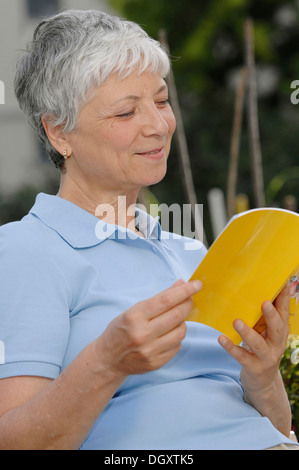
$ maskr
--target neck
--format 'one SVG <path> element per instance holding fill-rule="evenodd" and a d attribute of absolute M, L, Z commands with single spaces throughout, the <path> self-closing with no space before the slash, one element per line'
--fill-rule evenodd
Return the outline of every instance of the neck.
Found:
<path fill-rule="evenodd" d="M 77 184 L 70 184 L 70 181 L 62 176 L 59 190 L 57 196 L 70 201 L 93 215 L 94 215 L 107 223 L 114 224 L 136 231 L 134 224 L 135 216 L 135 207 L 140 188 L 122 192 L 110 190 L 108 191 L 98 187 L 92 191 L 88 188 L 83 187 Z"/>

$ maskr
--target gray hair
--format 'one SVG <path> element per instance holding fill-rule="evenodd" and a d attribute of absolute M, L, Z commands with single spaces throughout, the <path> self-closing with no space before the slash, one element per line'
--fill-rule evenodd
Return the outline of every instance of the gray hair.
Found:
<path fill-rule="evenodd" d="M 18 64 L 15 79 L 15 92 L 20 106 L 41 141 L 46 148 L 47 154 L 57 168 L 63 169 L 64 159 L 49 141 L 42 123 L 42 116 L 45 114 L 54 126 L 62 125 L 65 133 L 75 130 L 79 111 L 85 102 L 91 89 L 102 84 L 113 73 L 118 73 L 120 77 L 126 77 L 138 67 L 140 73 L 148 69 L 159 74 L 164 78 L 169 72 L 170 65 L 168 55 L 159 42 L 149 37 L 145 31 L 137 24 L 96 10 L 69 10 L 43 20 L 35 30 L 33 39 Z"/>

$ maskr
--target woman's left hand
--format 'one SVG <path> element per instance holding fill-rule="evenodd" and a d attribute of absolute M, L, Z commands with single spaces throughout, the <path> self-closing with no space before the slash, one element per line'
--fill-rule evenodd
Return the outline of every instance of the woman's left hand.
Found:
<path fill-rule="evenodd" d="M 234 322 L 234 327 L 242 339 L 245 344 L 242 346 L 237 346 L 229 339 L 222 335 L 219 338 L 219 342 L 224 349 L 236 360 L 242 365 L 241 376 L 241 382 L 245 392 L 245 400 L 256 408 L 261 414 L 270 418 L 275 426 L 277 421 L 281 420 L 281 415 L 285 416 L 289 423 L 290 417 L 289 404 L 279 370 L 280 361 L 284 353 L 289 332 L 288 320 L 289 318 L 289 288 L 287 285 L 281 292 L 273 304 L 269 301 L 265 301 L 262 306 L 262 311 L 266 324 L 266 328 L 261 334 L 251 328 L 239 319 Z"/>

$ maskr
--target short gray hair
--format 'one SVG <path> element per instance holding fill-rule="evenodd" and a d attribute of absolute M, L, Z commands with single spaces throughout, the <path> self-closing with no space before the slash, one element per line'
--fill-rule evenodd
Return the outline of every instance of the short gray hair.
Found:
<path fill-rule="evenodd" d="M 20 106 L 41 141 L 46 148 L 47 154 L 57 168 L 63 169 L 64 159 L 49 142 L 42 123 L 42 115 L 47 115 L 53 125 L 62 125 L 65 133 L 75 129 L 79 112 L 92 88 L 100 85 L 114 72 L 124 77 L 129 75 L 138 66 L 140 73 L 148 69 L 159 73 L 164 79 L 169 72 L 170 66 L 168 55 L 159 42 L 153 39 L 137 24 L 96 10 L 68 10 L 43 20 L 36 28 L 32 41 L 18 63 L 15 79 L 15 92 Z"/>

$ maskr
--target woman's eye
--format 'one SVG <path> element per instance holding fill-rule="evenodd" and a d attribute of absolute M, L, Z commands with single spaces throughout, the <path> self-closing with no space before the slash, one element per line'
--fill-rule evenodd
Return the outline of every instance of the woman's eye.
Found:
<path fill-rule="evenodd" d="M 134 112 L 134 110 L 131 111 L 126 113 L 124 113 L 120 114 L 115 117 L 122 118 L 128 118 L 132 116 L 133 116 Z"/>
<path fill-rule="evenodd" d="M 158 102 L 157 101 L 157 105 L 163 107 L 169 104 L 169 100 L 167 98 L 166 100 L 162 100 Z"/>

